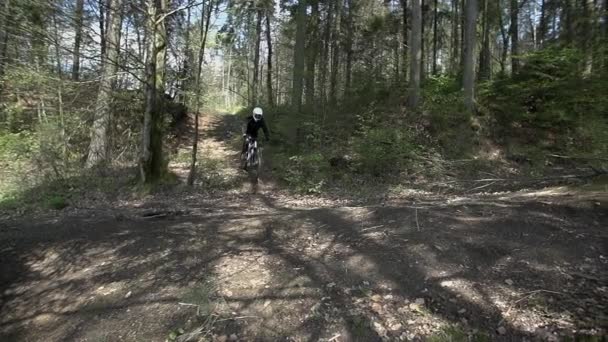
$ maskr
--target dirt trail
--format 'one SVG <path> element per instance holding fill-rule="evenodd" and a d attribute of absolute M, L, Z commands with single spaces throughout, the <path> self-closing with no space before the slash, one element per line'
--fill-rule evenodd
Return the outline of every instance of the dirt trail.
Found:
<path fill-rule="evenodd" d="M 254 195 L 238 186 L 216 198 L 188 197 L 158 200 L 135 207 L 72 212 L 33 221 L 23 219 L 0 222 L 0 341 L 164 341 L 173 337 L 177 340 L 344 341 L 411 340 L 435 337 L 441 340 L 519 340 L 525 338 L 552 340 L 577 334 L 605 336 L 607 327 L 608 279 L 608 212 L 604 192 L 577 199 L 559 192 L 529 193 L 368 205 L 333 204 L 320 200 L 317 205 L 274 193 L 270 185 Z M 205 128 L 204 142 L 215 152 L 234 157 L 228 132 L 217 117 Z"/>

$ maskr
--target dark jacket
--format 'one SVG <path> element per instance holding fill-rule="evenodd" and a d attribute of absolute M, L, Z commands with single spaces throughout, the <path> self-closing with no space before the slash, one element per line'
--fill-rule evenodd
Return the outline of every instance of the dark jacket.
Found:
<path fill-rule="evenodd" d="M 266 124 L 264 118 L 263 118 L 256 122 L 253 118 L 253 116 L 249 116 L 247 119 L 247 122 L 245 134 L 252 136 L 255 139 L 259 138 L 258 137 L 258 132 L 260 128 L 264 131 L 264 134 L 267 140 L 270 138 L 269 132 Z"/>

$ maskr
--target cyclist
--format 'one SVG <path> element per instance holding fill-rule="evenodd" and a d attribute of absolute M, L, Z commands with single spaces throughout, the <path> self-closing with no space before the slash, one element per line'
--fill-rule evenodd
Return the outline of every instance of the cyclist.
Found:
<path fill-rule="evenodd" d="M 246 162 L 245 157 L 247 149 L 247 136 L 251 137 L 253 140 L 257 140 L 258 132 L 260 128 L 264 131 L 265 139 L 267 141 L 269 141 L 270 135 L 265 121 L 263 116 L 263 112 L 262 108 L 258 107 L 253 109 L 252 116 L 248 116 L 244 135 L 244 139 L 241 156 L 241 168 L 246 169 Z"/>

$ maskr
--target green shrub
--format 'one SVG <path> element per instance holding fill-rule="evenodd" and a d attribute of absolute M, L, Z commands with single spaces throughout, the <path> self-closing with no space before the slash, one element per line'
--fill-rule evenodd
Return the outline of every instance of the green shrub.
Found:
<path fill-rule="evenodd" d="M 51 209 L 60 210 L 64 209 L 65 208 L 69 205 L 67 201 L 63 196 L 58 195 L 54 195 L 49 197 L 46 201 L 46 206 Z"/>
<path fill-rule="evenodd" d="M 378 177 L 390 175 L 402 170 L 405 164 L 413 155 L 418 147 L 413 143 L 411 135 L 406 129 L 396 128 L 375 128 L 365 132 L 353 139 L 353 149 L 356 154 L 356 158 L 357 164 L 356 168 L 358 172 Z"/>

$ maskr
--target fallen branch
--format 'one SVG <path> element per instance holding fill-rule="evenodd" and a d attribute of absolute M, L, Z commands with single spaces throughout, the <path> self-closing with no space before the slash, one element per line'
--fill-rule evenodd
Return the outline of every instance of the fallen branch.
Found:
<path fill-rule="evenodd" d="M 416 222 L 417 230 L 420 231 L 420 228 L 418 218 L 418 209 L 416 206 L 415 211 L 415 218 Z"/>
<path fill-rule="evenodd" d="M 585 160 L 596 160 L 608 162 L 608 160 L 607 158 L 595 157 L 580 157 L 568 156 L 553 154 L 549 154 L 548 156 L 550 157 L 562 159 L 566 159 Z"/>

